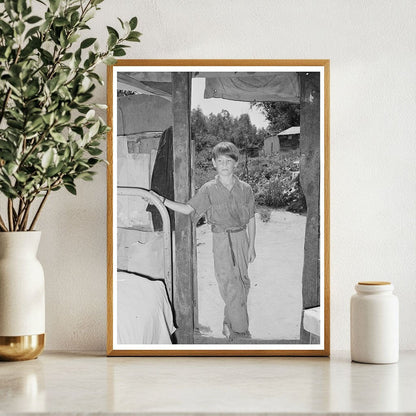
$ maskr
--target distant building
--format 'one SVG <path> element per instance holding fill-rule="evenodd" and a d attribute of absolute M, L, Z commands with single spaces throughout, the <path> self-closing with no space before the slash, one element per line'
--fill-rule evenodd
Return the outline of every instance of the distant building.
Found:
<path fill-rule="evenodd" d="M 279 139 L 280 147 L 281 150 L 295 149 L 299 148 L 300 132 L 300 127 L 298 126 L 294 126 L 296 127 L 291 127 L 281 132 L 277 135 Z"/>
<path fill-rule="evenodd" d="M 281 132 L 274 136 L 271 136 L 265 139 L 263 148 L 265 155 L 271 155 L 280 151 L 291 149 L 295 149 L 299 147 L 300 133 L 300 127 L 294 126 L 296 127 L 291 127 Z"/>

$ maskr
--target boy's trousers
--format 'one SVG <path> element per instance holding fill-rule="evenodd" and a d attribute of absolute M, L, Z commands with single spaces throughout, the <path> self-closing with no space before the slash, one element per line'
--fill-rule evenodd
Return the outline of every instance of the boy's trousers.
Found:
<path fill-rule="evenodd" d="M 250 283 L 248 276 L 248 238 L 246 230 L 242 230 L 229 232 L 213 232 L 213 244 L 214 266 L 220 293 L 225 303 L 224 314 L 224 324 L 227 324 L 233 332 L 242 333 L 247 333 L 248 327 L 247 299 Z"/>

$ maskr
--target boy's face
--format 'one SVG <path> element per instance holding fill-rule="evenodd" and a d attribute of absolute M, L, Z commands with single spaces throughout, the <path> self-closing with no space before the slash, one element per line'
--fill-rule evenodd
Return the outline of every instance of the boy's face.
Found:
<path fill-rule="evenodd" d="M 228 176 L 228 175 L 232 175 L 238 163 L 235 160 L 228 156 L 224 155 L 219 155 L 216 159 L 212 159 L 213 164 L 219 175 Z"/>

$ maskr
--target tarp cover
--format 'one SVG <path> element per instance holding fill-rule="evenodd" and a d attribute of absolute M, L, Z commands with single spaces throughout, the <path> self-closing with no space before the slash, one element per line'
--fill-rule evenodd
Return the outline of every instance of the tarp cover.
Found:
<path fill-rule="evenodd" d="M 206 85 L 204 94 L 204 98 L 221 98 L 239 101 L 282 101 L 295 103 L 299 103 L 300 99 L 300 90 L 298 74 L 291 72 L 282 72 L 269 75 L 263 75 L 244 77 L 210 78 L 206 78 Z"/>

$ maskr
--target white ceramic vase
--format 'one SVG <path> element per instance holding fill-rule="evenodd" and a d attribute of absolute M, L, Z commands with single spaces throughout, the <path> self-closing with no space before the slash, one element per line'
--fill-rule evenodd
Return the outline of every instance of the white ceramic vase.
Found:
<path fill-rule="evenodd" d="M 25 232 L 0 232 L 0 360 L 16 361 L 36 358 L 42 351 L 44 347 L 45 325 L 45 300 L 44 277 L 43 269 L 36 256 L 41 236 L 41 231 L 29 231 Z"/>

